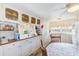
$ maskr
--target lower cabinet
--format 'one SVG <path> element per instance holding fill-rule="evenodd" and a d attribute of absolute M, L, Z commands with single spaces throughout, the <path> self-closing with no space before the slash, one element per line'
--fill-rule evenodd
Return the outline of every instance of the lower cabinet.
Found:
<path fill-rule="evenodd" d="M 32 45 L 31 49 L 32 47 L 32 54 L 34 52 L 41 47 L 41 43 L 39 39 L 37 38 L 39 37 L 35 37 L 35 38 L 30 39 L 33 40 L 31 45 Z"/>
<path fill-rule="evenodd" d="M 37 37 L 33 37 L 35 38 L 32 38 L 28 40 L 26 40 L 22 42 L 21 43 L 22 47 L 21 45 L 22 51 L 22 56 L 26 56 L 25 55 L 27 56 L 30 55 L 34 52 L 39 48 L 41 47 L 40 39 L 37 38 Z"/>
<path fill-rule="evenodd" d="M 21 41 L 16 43 L 15 44 L 17 52 L 17 55 L 20 56 L 22 55 L 22 50 L 20 42 L 21 44 Z"/>
<path fill-rule="evenodd" d="M 3 54 L 5 56 L 16 56 L 20 55 L 20 51 L 19 44 L 16 43 L 18 42 L 9 44 L 3 46 L 3 51 L 4 49 Z"/>
<path fill-rule="evenodd" d="M 37 49 L 41 47 L 40 41 L 37 37 L 33 37 L 35 38 L 32 38 L 25 40 L 20 41 L 8 44 L 0 46 L 0 56 L 29 56 L 30 55 L 37 50 Z"/>
<path fill-rule="evenodd" d="M 25 40 L 21 42 L 21 46 L 22 52 L 22 56 L 27 56 L 31 54 L 31 49 L 32 51 L 31 46 L 31 42 L 29 40 Z"/>
<path fill-rule="evenodd" d="M 3 46 L 0 46 L 0 56 L 3 56 Z"/>

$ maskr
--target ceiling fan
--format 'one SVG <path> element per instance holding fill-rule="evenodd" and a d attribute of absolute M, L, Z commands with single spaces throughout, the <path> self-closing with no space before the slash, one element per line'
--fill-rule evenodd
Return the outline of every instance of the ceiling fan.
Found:
<path fill-rule="evenodd" d="M 64 11 L 59 15 L 62 15 L 66 13 L 67 14 L 69 14 L 74 13 L 74 12 L 79 10 L 79 4 L 77 3 L 67 3 L 64 7 L 57 9 L 53 10 L 56 11 Z"/>

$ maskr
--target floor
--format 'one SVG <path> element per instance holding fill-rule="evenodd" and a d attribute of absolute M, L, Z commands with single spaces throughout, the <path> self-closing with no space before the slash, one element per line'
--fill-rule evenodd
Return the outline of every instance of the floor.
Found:
<path fill-rule="evenodd" d="M 31 55 L 32 56 L 47 56 L 46 49 L 42 47 L 40 48 Z"/>

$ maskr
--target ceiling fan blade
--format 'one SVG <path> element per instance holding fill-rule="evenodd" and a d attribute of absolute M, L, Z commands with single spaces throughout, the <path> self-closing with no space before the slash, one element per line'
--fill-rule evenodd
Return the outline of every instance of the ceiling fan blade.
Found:
<path fill-rule="evenodd" d="M 65 11 L 63 11 L 60 15 L 62 16 L 66 14 L 70 15 L 69 14 L 66 9 Z"/>
<path fill-rule="evenodd" d="M 60 14 L 63 15 L 67 12 L 65 11 L 64 11 Z"/>
<path fill-rule="evenodd" d="M 57 11 L 65 9 L 65 7 L 57 9 L 54 9 L 54 11 Z"/>

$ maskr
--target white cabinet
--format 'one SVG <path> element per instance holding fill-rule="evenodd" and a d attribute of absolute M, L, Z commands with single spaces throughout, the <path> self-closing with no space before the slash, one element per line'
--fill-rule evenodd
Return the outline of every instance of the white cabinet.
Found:
<path fill-rule="evenodd" d="M 17 43 L 19 42 L 14 42 L 16 43 L 7 44 L 3 46 L 3 51 L 4 49 L 3 54 L 5 56 L 16 56 L 20 54 L 20 52 L 19 45 Z"/>
<path fill-rule="evenodd" d="M 8 44 L 0 46 L 0 56 L 28 56 L 32 54 L 34 52 L 39 48 L 41 47 L 40 39 L 37 37 L 33 37 L 35 38 L 32 38 L 20 41 Z"/>
<path fill-rule="evenodd" d="M 27 56 L 32 54 L 34 52 L 39 48 L 41 47 L 41 44 L 39 39 L 37 38 L 39 37 L 36 37 L 32 38 L 25 40 L 21 42 L 22 54 L 22 56 L 27 55 Z"/>
<path fill-rule="evenodd" d="M 11 44 L 8 44 L 4 46 L 4 56 L 16 56 L 17 54 L 17 47 L 15 45 Z"/>
<path fill-rule="evenodd" d="M 21 41 L 17 42 L 16 41 L 15 45 L 17 49 L 17 55 L 20 56 L 22 55 L 22 51 L 21 44 L 20 45 Z"/>
<path fill-rule="evenodd" d="M 38 36 L 36 40 L 36 44 L 37 46 L 36 45 L 37 48 L 41 47 L 41 36 Z"/>
<path fill-rule="evenodd" d="M 0 56 L 3 56 L 3 46 L 0 46 Z"/>
<path fill-rule="evenodd" d="M 37 50 L 36 45 L 37 45 L 36 42 L 37 44 L 36 39 L 37 41 L 36 37 L 30 39 L 33 41 L 31 41 L 32 43 L 31 42 L 32 47 L 31 45 L 32 51 L 32 53 Z"/>
<path fill-rule="evenodd" d="M 32 42 L 32 48 L 31 46 L 32 50 L 32 54 L 34 52 L 41 47 L 41 43 L 39 37 L 33 37 L 35 38 L 31 38 Z"/>
<path fill-rule="evenodd" d="M 31 49 L 32 51 L 31 46 L 31 42 L 29 40 L 31 39 L 27 40 L 23 40 L 21 43 L 22 52 L 22 56 L 29 55 L 31 54 Z"/>

